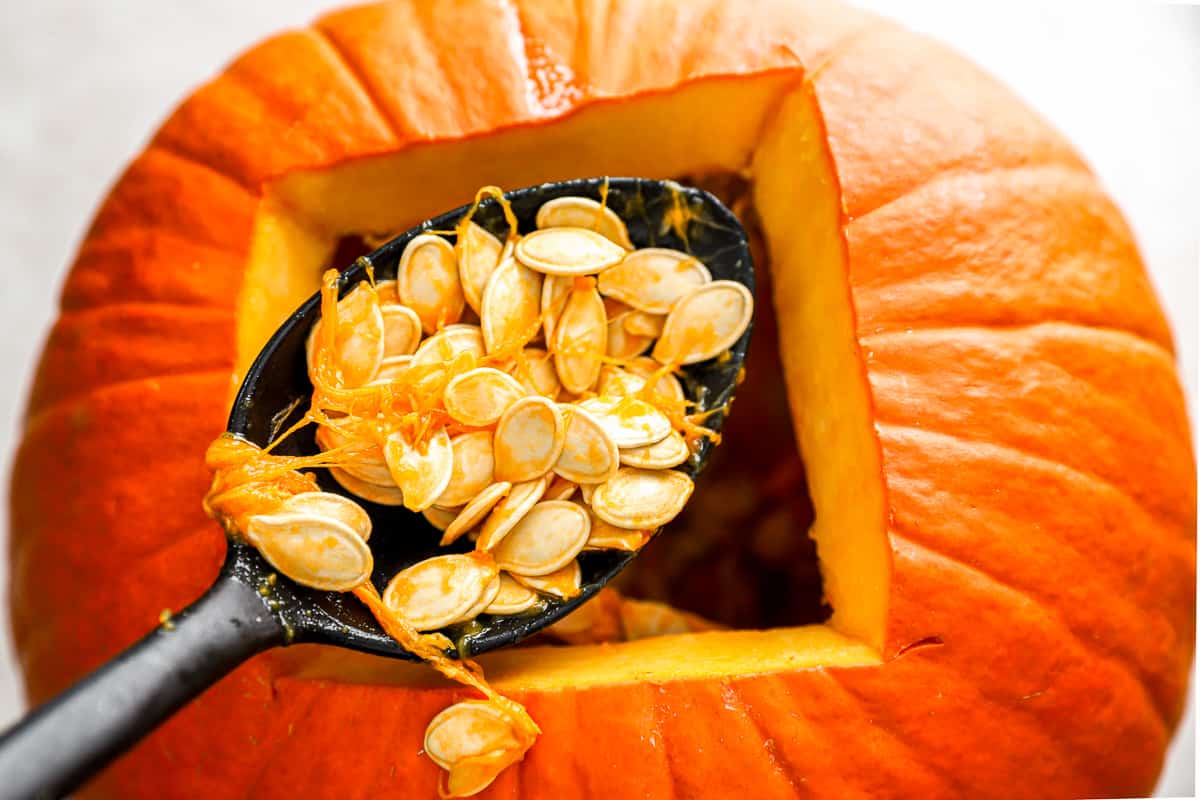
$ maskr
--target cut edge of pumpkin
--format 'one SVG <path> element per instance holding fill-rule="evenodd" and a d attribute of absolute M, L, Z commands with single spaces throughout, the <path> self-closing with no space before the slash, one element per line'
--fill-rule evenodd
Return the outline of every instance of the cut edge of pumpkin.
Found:
<path fill-rule="evenodd" d="M 871 425 L 869 393 L 857 342 L 846 270 L 839 187 L 814 96 L 795 73 L 769 73 L 756 76 L 705 80 L 618 103 L 599 103 L 540 126 L 520 126 L 488 136 L 419 146 L 398 153 L 362 159 L 320 172 L 290 174 L 264 187 L 238 307 L 237 372 L 239 379 L 279 323 L 318 288 L 320 275 L 342 235 L 383 235 L 413 226 L 431 210 L 461 205 L 485 182 L 514 188 L 546 181 L 605 174 L 665 177 L 708 171 L 753 172 L 755 198 L 773 264 L 776 306 L 790 311 L 779 315 L 782 352 L 791 409 L 816 511 L 813 535 L 833 617 L 825 625 L 679 634 L 614 644 L 526 648 L 487 655 L 482 661 L 497 689 L 514 691 L 648 680 L 674 680 L 880 663 L 885 636 L 892 556 L 884 529 L 884 501 L 878 444 Z M 437 685 L 438 677 L 404 662 L 312 646 L 299 646 L 278 657 L 286 674 L 330 680 Z M 653 152 L 644 142 L 675 143 Z"/>

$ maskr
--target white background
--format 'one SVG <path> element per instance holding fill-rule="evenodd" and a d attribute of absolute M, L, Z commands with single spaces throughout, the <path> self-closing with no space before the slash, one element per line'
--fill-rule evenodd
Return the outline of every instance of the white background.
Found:
<path fill-rule="evenodd" d="M 100 196 L 177 99 L 238 52 L 269 32 L 306 22 L 330 4 L 316 0 L 107 0 L 103 3 L 2 0 L 0 10 L 0 375 L 0 466 L 6 476 L 35 359 L 48 328 L 65 270 Z M 1068 135 L 1089 159 L 1130 219 L 1174 326 L 1194 420 L 1197 394 L 1197 276 L 1200 255 L 1200 7 L 1100 3 L 965 3 L 960 0 L 868 0 L 864 4 L 950 43 L 999 76 Z M 1159 789 L 1162 796 L 1190 796 L 1194 793 L 1195 717 L 1193 704 L 1178 738 Z M 22 704 L 10 641 L 0 634 L 0 727 L 18 716 Z"/>

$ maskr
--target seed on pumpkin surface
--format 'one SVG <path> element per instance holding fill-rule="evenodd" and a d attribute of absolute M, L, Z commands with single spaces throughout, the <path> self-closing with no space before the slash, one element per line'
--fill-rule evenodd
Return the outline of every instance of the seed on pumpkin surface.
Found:
<path fill-rule="evenodd" d="M 361 433 L 353 420 L 348 418 L 344 422 L 348 430 L 333 425 L 319 424 L 314 438 L 318 446 L 324 451 L 347 447 L 353 449 L 353 458 L 337 465 L 345 472 L 362 481 L 380 486 L 391 487 L 395 485 L 386 463 L 382 449 L 361 435 L 352 435 Z"/>
<path fill-rule="evenodd" d="M 543 501 L 536 504 L 513 528 L 493 550 L 497 566 L 511 574 L 536 576 L 549 574 L 567 565 L 583 548 L 588 538 L 590 523 L 587 511 L 578 505 L 568 501 Z"/>
<path fill-rule="evenodd" d="M 436 529 L 444 532 L 458 515 L 458 509 L 443 509 L 436 506 L 431 506 L 421 512 L 425 519 Z"/>
<path fill-rule="evenodd" d="M 335 481 L 350 493 L 368 501 L 381 505 L 390 506 L 401 506 L 404 502 L 403 493 L 399 488 L 393 485 L 385 486 L 364 481 L 347 472 L 340 467 L 330 466 L 327 471 Z"/>
<path fill-rule="evenodd" d="M 698 287 L 711 282 L 711 275 L 706 267 L 695 258 L 679 251 L 661 248 L 644 248 L 630 253 L 617 265 L 601 274 L 599 278 L 599 290 L 606 296 L 616 298 L 641 311 L 657 314 L 666 314 L 681 297 Z"/>
<path fill-rule="evenodd" d="M 617 359 L 626 360 L 631 359 L 639 355 L 649 348 L 653 342 L 653 337 L 640 336 L 629 332 L 624 323 L 626 315 L 623 314 L 609 319 L 606 324 L 606 355 Z"/>
<path fill-rule="evenodd" d="M 679 299 L 668 315 L 662 334 L 653 351 L 653 358 L 661 363 L 688 365 L 712 358 L 732 346 L 749 326 L 753 312 L 753 296 L 743 284 L 733 281 L 721 280 L 703 285 Z"/>
<path fill-rule="evenodd" d="M 486 551 L 495 548 L 521 519 L 542 497 L 549 483 L 548 478 L 542 477 L 535 480 L 513 485 L 506 496 L 496 505 L 484 523 L 477 542 L 477 549 Z"/>
<path fill-rule="evenodd" d="M 607 480 L 615 474 L 619 466 L 619 452 L 617 446 L 592 414 L 576 405 L 560 404 L 566 426 L 563 450 L 553 468 L 556 474 L 578 484 L 598 483 Z"/>
<path fill-rule="evenodd" d="M 508 408 L 500 419 L 494 434 L 494 446 L 496 479 L 517 483 L 532 480 L 549 472 L 561 454 L 565 440 L 565 424 L 557 405 L 543 396 L 528 396 L 517 401 Z"/>
<path fill-rule="evenodd" d="M 529 394 L 540 394 L 553 400 L 557 397 L 561 385 L 551 356 L 544 349 L 527 347 L 523 351 L 523 358 L 516 358 L 508 371 Z"/>
<path fill-rule="evenodd" d="M 476 431 L 462 434 L 450 440 L 453 459 L 451 478 L 445 489 L 437 498 L 436 504 L 443 508 L 451 508 L 463 506 L 493 482 L 494 466 L 492 435 L 490 431 Z"/>
<path fill-rule="evenodd" d="M 485 609 L 483 613 L 502 615 L 519 614 L 532 608 L 540 602 L 537 593 L 519 583 L 506 573 L 501 573 L 499 577 L 500 587 L 497 595 Z"/>
<path fill-rule="evenodd" d="M 384 385 L 403 378 L 412 362 L 414 356 L 406 355 L 400 355 L 384 359 L 381 363 L 374 378 L 369 385 Z"/>
<path fill-rule="evenodd" d="M 443 546 L 449 545 L 480 523 L 488 514 L 511 490 L 512 484 L 506 481 L 501 481 L 492 484 L 481 491 L 473 498 L 442 528 L 444 534 L 439 544 Z"/>
<path fill-rule="evenodd" d="M 461 765 L 484 759 L 488 755 L 522 748 L 521 740 L 508 717 L 491 702 L 483 700 L 465 700 L 446 708 L 433 718 L 427 728 L 424 741 L 424 749 L 432 761 L 440 767 L 451 772 L 450 786 L 451 796 L 462 796 L 480 791 L 488 785 L 498 772 L 494 766 L 474 780 L 454 779 L 454 775 Z"/>
<path fill-rule="evenodd" d="M 569 276 L 596 274 L 617 264 L 625 257 L 627 251 L 598 232 L 578 227 L 554 227 L 534 231 L 522 237 L 517 244 L 514 252 L 516 259 L 529 268 L 545 274 Z"/>
<path fill-rule="evenodd" d="M 546 202 L 539 208 L 535 221 L 538 228 L 573 227 L 594 230 L 627 250 L 632 250 L 633 246 L 625 223 L 613 210 L 590 198 L 578 197 L 561 197 Z"/>
<path fill-rule="evenodd" d="M 324 591 L 347 591 L 367 580 L 373 568 L 372 554 L 362 536 L 348 525 L 332 517 L 313 512 L 291 512 L 251 516 L 245 531 L 246 538 L 275 569 L 300 584 Z"/>
<path fill-rule="evenodd" d="M 535 335 L 541 311 L 542 276 L 511 258 L 503 261 L 492 273 L 483 292 L 480 316 L 486 351 L 491 353 L 523 345 Z"/>
<path fill-rule="evenodd" d="M 620 449 L 620 459 L 622 464 L 643 469 L 668 469 L 684 463 L 690 456 L 691 452 L 684 437 L 678 431 L 672 430 L 668 435 L 656 443 L 636 448 Z"/>
<path fill-rule="evenodd" d="M 595 288 L 581 288 L 577 286 L 572 289 L 562 313 L 559 317 L 555 326 L 552 347 L 556 369 L 562 386 L 569 392 L 576 394 L 589 390 L 597 379 L 607 344 L 607 325 L 603 303 Z"/>
<path fill-rule="evenodd" d="M 468 554 L 448 554 L 423 560 L 397 573 L 390 581 L 383 594 L 383 603 L 419 631 L 434 630 L 467 619 L 467 614 L 476 606 L 485 589 L 499 573 L 492 562 Z"/>
<path fill-rule="evenodd" d="M 686 397 L 681 381 L 671 371 L 663 371 L 663 365 L 649 357 L 641 357 L 631 361 L 627 366 L 628 371 L 648 382 L 658 373 L 659 376 L 650 387 L 650 393 L 676 401 L 685 401 Z"/>
<path fill-rule="evenodd" d="M 618 448 L 637 448 L 653 444 L 665 438 L 672 431 L 672 423 L 664 413 L 646 401 L 633 397 L 597 397 L 580 402 L 578 406 L 591 414 Z"/>
<path fill-rule="evenodd" d="M 581 572 L 578 560 L 574 560 L 562 568 L 550 574 L 539 576 L 529 576 L 513 574 L 513 578 L 519 583 L 542 594 L 548 594 L 563 599 L 570 599 L 581 593 Z"/>
<path fill-rule="evenodd" d="M 653 338 L 660 336 L 666 318 L 666 314 L 654 314 L 637 310 L 626 313 L 623 322 L 626 332 L 632 335 Z"/>
<path fill-rule="evenodd" d="M 561 315 L 574 284 L 574 278 L 570 276 L 547 275 L 544 279 L 540 303 L 545 338 L 546 342 L 554 342 L 553 333 L 558 319 Z"/>
<path fill-rule="evenodd" d="M 485 349 L 481 330 L 478 326 L 459 323 L 447 327 L 426 339 L 418 346 L 411 363 L 413 368 L 422 367 L 439 366 L 452 362 L 460 353 L 470 353 L 478 360 L 484 357 Z"/>
<path fill-rule="evenodd" d="M 384 360 L 397 356 L 406 356 L 415 353 L 422 336 L 422 327 L 421 320 L 415 312 L 406 306 L 397 303 L 381 305 L 380 310 L 384 324 Z"/>
<path fill-rule="evenodd" d="M 455 420 L 474 427 L 483 427 L 495 423 L 509 407 L 526 394 L 525 389 L 510 375 L 490 367 L 480 367 L 458 375 L 449 381 L 444 390 L 443 400 L 446 411 Z"/>
<path fill-rule="evenodd" d="M 334 519 L 348 526 L 365 541 L 369 540 L 372 528 L 371 519 L 364 509 L 352 500 L 336 493 L 316 491 L 293 495 L 283 502 L 279 511 L 306 514 Z"/>
<path fill-rule="evenodd" d="M 397 269 L 397 293 L 402 303 L 417 314 L 426 333 L 431 335 L 442 326 L 457 322 L 461 316 L 465 302 L 454 249 L 447 240 L 433 234 L 421 234 L 412 239 L 405 248 Z"/>
<path fill-rule="evenodd" d="M 499 264 L 504 246 L 501 241 L 481 226 L 469 220 L 461 229 L 454 248 L 457 258 L 460 279 L 466 302 L 477 314 L 481 312 L 482 295 L 491 274 Z"/>
<path fill-rule="evenodd" d="M 614 526 L 601 519 L 593 513 L 589 512 L 591 525 L 589 535 L 584 549 L 591 550 L 611 549 L 627 551 L 637 551 L 649 541 L 651 535 L 651 531 L 635 530 L 628 530 Z"/>
<path fill-rule="evenodd" d="M 445 490 L 451 479 L 453 471 L 453 453 L 449 436 L 445 429 L 441 428 L 422 442 L 411 442 L 402 431 L 393 432 L 388 438 L 383 448 L 385 459 L 394 483 L 403 492 L 405 508 L 415 511 L 421 511 L 433 504 Z"/>
<path fill-rule="evenodd" d="M 597 486 L 591 497 L 591 509 L 601 519 L 617 527 L 632 530 L 647 530 L 657 528 L 672 520 L 683 508 L 692 493 L 693 482 L 685 473 L 673 470 L 646 470 L 623 466 L 613 478 Z"/>

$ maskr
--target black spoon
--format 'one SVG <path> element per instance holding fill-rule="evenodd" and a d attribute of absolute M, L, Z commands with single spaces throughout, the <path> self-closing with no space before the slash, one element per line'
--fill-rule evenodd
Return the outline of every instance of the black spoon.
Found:
<path fill-rule="evenodd" d="M 216 582 L 201 598 L 71 688 L 33 711 L 0 738 L 0 798 L 61 798 L 144 736 L 177 710 L 251 656 L 270 648 L 300 642 L 330 644 L 397 658 L 415 658 L 382 631 L 365 607 L 350 596 L 304 588 L 280 576 L 267 582 L 274 571 L 248 544 L 230 539 L 225 562 Z M 733 214 L 709 193 L 667 182 L 633 178 L 597 179 L 542 184 L 506 194 L 523 232 L 533 231 L 536 211 L 546 201 L 566 195 L 599 198 L 607 183 L 607 204 L 626 222 L 633 244 L 686 250 L 700 259 L 717 279 L 737 280 L 754 291 L 753 269 L 745 232 Z M 314 296 L 289 318 L 266 345 L 251 368 L 234 403 L 227 430 L 263 447 L 304 414 L 312 389 L 306 370 L 304 339 L 319 315 L 319 297 Z M 481 617 L 468 626 L 453 626 L 443 631 L 458 647 L 452 655 L 471 656 L 513 644 L 555 622 L 591 597 L 636 557 L 634 552 L 596 551 L 580 553 L 583 592 L 570 601 L 552 600 L 535 614 Z M 370 579 L 381 590 L 398 570 L 437 553 L 440 534 L 418 514 L 353 498 L 367 510 L 377 531 L 404 529 L 406 534 L 371 538 L 375 569 Z M 728 355 L 688 367 L 684 375 L 685 392 L 702 410 L 718 408 L 732 398 L 750 339 L 748 329 Z M 465 205 L 396 237 L 346 270 L 341 277 L 341 294 L 366 278 L 369 263 L 378 279 L 393 278 L 405 245 L 420 232 L 452 229 L 466 211 Z M 476 210 L 473 220 L 503 239 L 509 230 L 499 203 L 488 199 Z M 281 441 L 274 452 L 295 455 L 317 453 L 312 425 Z M 706 464 L 712 446 L 707 440 L 682 468 L 694 478 Z M 324 490 L 346 494 L 322 469 L 317 479 Z M 705 424 L 719 430 L 725 414 L 717 412 Z"/>

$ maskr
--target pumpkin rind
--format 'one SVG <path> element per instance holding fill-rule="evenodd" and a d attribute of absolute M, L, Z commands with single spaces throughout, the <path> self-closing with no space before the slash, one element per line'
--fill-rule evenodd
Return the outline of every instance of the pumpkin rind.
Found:
<path fill-rule="evenodd" d="M 101 206 L 64 288 L 63 315 L 48 342 L 12 479 L 12 623 L 31 700 L 44 700 L 142 635 L 164 609 L 184 606 L 217 574 L 222 533 L 202 514 L 205 445 L 222 429 L 238 356 L 233 317 L 266 185 L 274 179 L 512 131 L 553 127 L 593 109 L 764 74 L 812 95 L 840 201 L 846 284 L 882 473 L 891 574 L 881 665 L 789 668 L 765 674 L 513 691 L 545 732 L 523 762 L 500 776 L 486 797 L 647 796 L 977 797 L 1134 795 L 1149 792 L 1182 707 L 1193 643 L 1195 466 L 1167 328 L 1124 222 L 1068 144 L 999 85 L 943 47 L 860 13 L 822 2 L 624 2 L 605 8 L 543 0 L 442 5 L 398 2 L 346 10 L 257 46 L 180 106 Z M 417 755 L 426 721 L 465 693 L 433 682 L 402 684 L 354 676 L 362 656 L 338 656 L 344 678 L 323 678 L 309 647 L 255 658 L 186 709 L 86 789 L 91 797 L 294 797 L 368 796 L 390 790 L 432 797 L 438 769 Z M 504 657 L 488 672 L 504 685 Z M 785 367 L 804 368 L 785 348 Z"/>

